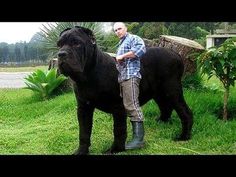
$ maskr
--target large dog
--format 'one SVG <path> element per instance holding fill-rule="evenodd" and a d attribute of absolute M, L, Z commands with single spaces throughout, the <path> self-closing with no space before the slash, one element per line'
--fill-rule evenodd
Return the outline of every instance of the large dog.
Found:
<path fill-rule="evenodd" d="M 118 72 L 116 68 L 114 58 L 103 52 L 97 47 L 95 38 L 93 33 L 90 29 L 76 26 L 76 27 L 67 29 L 61 32 L 57 45 L 59 47 L 58 58 L 58 64 L 60 72 L 69 77 L 74 81 L 73 85 L 78 107 L 77 112 L 79 127 L 79 147 L 74 154 L 89 154 L 91 131 L 92 131 L 93 113 L 96 108 L 113 115 L 114 123 L 114 141 L 111 147 L 105 152 L 114 153 L 125 150 L 125 143 L 127 135 L 126 114 L 120 95 L 118 80 Z M 175 110 L 180 118 L 182 125 L 182 131 L 177 140 L 189 140 L 193 122 L 192 113 L 183 97 L 183 92 L 181 82 L 181 78 L 183 73 L 184 67 L 181 57 L 170 49 L 158 48 L 148 48 L 146 53 L 141 59 L 141 71 L 142 79 L 140 85 L 140 96 L 139 94 L 140 106 L 152 99 L 158 104 L 160 111 L 160 115 L 159 120 L 166 121 L 170 118 L 172 111 Z"/>

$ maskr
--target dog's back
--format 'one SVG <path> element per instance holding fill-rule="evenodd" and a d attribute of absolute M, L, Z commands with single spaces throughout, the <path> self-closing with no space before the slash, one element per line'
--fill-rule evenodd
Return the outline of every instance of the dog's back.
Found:
<path fill-rule="evenodd" d="M 172 86 L 168 83 L 176 82 L 174 83 L 179 82 L 178 86 L 181 85 L 181 78 L 183 74 L 184 69 L 184 65 L 181 56 L 172 50 L 167 48 L 159 47 L 153 47 L 151 48 L 147 48 L 147 52 L 146 53 L 141 59 L 141 72 L 142 78 L 140 86 L 140 101 L 142 105 L 144 104 L 151 99 L 156 95 L 165 93 L 166 86 L 167 87 Z"/>

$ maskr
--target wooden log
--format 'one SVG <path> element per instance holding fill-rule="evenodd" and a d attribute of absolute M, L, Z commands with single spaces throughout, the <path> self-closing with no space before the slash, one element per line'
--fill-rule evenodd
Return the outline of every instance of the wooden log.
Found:
<path fill-rule="evenodd" d="M 68 79 L 63 82 L 59 87 L 59 90 L 64 91 L 72 90 L 73 89 L 72 84 L 72 82 L 70 78 L 68 76 Z M 56 58 L 52 58 L 54 59 L 49 60 L 49 64 L 48 69 L 49 70 L 54 68 L 57 69 L 57 75 L 60 75 L 61 74 L 59 69 L 58 68 L 58 59 Z"/>
<path fill-rule="evenodd" d="M 49 61 L 49 65 L 48 70 L 53 69 L 51 68 L 56 68 L 57 70 L 58 66 L 58 62 L 57 58 L 54 58 Z"/>
<path fill-rule="evenodd" d="M 205 49 L 203 46 L 196 42 L 195 41 L 180 37 L 176 36 L 161 35 L 160 38 L 158 45 L 158 46 L 163 47 L 169 48 L 180 54 L 182 56 L 185 68 L 184 69 L 184 75 L 188 74 L 192 74 L 197 71 L 196 70 L 197 66 L 196 65 L 196 61 L 192 54 L 195 52 L 199 52 L 204 50 Z"/>

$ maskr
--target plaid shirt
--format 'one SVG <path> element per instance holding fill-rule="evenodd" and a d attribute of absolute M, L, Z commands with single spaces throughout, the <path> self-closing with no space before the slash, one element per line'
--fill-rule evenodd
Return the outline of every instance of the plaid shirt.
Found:
<path fill-rule="evenodd" d="M 135 55 L 137 57 L 133 58 L 126 58 L 121 62 L 117 62 L 116 66 L 119 72 L 118 81 L 121 82 L 125 80 L 127 80 L 133 77 L 137 77 L 141 79 L 140 68 L 140 57 L 146 52 L 146 48 L 144 42 L 139 36 L 130 34 L 131 33 L 127 33 L 120 41 L 118 45 L 120 47 L 118 47 L 116 56 L 121 55 L 130 51 L 132 51 Z"/>

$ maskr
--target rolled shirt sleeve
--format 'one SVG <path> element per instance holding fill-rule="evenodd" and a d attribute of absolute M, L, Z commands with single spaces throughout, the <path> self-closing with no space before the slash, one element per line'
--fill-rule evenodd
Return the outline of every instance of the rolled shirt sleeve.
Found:
<path fill-rule="evenodd" d="M 146 51 L 145 43 L 144 42 L 139 36 L 134 36 L 136 37 L 133 37 L 131 44 L 131 48 L 130 50 L 134 53 L 136 57 L 140 58 Z"/>

